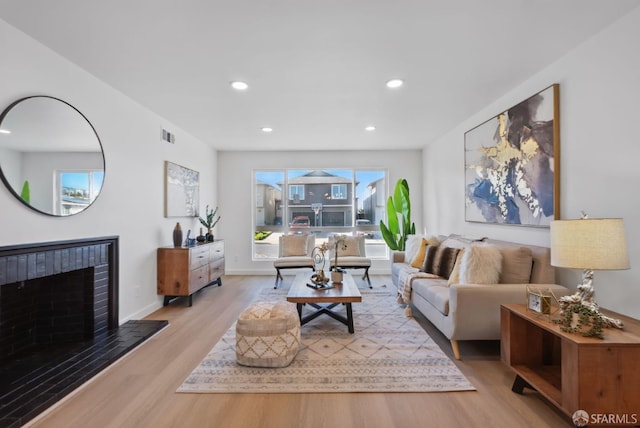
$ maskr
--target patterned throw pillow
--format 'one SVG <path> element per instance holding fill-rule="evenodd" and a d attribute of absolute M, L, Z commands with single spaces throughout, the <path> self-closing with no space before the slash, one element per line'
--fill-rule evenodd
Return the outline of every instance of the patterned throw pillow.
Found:
<path fill-rule="evenodd" d="M 421 271 L 439 276 L 443 278 L 448 279 L 452 272 L 455 264 L 459 249 L 449 247 L 428 245 L 426 249 L 426 253 L 424 262 Z"/>

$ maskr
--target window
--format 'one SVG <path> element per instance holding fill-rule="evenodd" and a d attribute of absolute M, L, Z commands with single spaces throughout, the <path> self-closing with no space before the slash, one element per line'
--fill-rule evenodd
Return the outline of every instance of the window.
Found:
<path fill-rule="evenodd" d="M 331 187 L 331 198 L 335 200 L 342 200 L 347 199 L 347 185 L 345 184 L 332 184 Z"/>
<path fill-rule="evenodd" d="M 271 171 L 259 170 L 254 171 L 253 217 L 254 221 L 253 246 L 253 260 L 275 259 L 278 255 L 278 237 L 284 234 L 314 233 L 319 244 L 327 240 L 330 235 L 338 233 L 365 236 L 367 256 L 373 258 L 388 258 L 388 249 L 380 234 L 378 223 L 386 217 L 386 170 L 331 169 L 315 170 L 288 169 Z"/>
<path fill-rule="evenodd" d="M 304 200 L 305 198 L 305 192 L 304 185 L 289 185 L 289 200 L 295 201 Z"/>
<path fill-rule="evenodd" d="M 54 211 L 60 215 L 67 215 L 74 214 L 85 209 L 96 197 L 99 193 L 103 184 L 104 174 L 103 170 L 87 171 L 58 171 L 56 183 L 57 183 L 56 204 Z"/>

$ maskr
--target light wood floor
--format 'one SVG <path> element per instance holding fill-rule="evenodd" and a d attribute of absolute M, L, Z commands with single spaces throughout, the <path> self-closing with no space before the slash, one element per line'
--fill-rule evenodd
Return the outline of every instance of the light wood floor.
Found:
<path fill-rule="evenodd" d="M 488 427 L 574 427 L 570 420 L 533 391 L 520 395 L 510 392 L 514 376 L 499 360 L 499 345 L 495 342 L 461 342 L 462 361 L 455 362 L 478 391 L 435 393 L 270 394 L 179 394 L 174 391 L 263 287 L 272 287 L 274 277 L 258 276 L 225 276 L 222 287 L 209 287 L 194 296 L 192 308 L 183 301 L 178 301 L 150 315 L 147 319 L 168 319 L 169 326 L 144 344 L 30 424 L 36 427 L 59 428 L 154 427 L 228 427 L 232 428 L 259 427 L 287 428 L 292 427 Z M 417 318 L 451 358 L 452 353 L 447 340 L 422 318 Z M 371 276 L 375 289 L 391 282 L 388 276 Z M 291 281 L 292 276 L 285 276 L 285 285 Z"/>

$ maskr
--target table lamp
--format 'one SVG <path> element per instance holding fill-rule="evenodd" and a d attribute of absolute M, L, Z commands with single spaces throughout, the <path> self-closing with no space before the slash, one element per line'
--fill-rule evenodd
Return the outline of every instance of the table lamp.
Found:
<path fill-rule="evenodd" d="M 583 269 L 582 284 L 578 285 L 578 290 L 574 295 L 563 297 L 565 303 L 579 303 L 588 306 L 597 311 L 598 307 L 593 298 L 594 293 L 593 280 L 594 270 L 617 270 L 630 268 L 624 231 L 623 219 L 619 218 L 609 218 L 589 219 L 584 213 L 581 219 L 552 221 L 550 226 L 551 248 L 551 265 L 564 268 Z M 609 326 L 622 327 L 622 321 L 609 318 L 605 320 Z"/>

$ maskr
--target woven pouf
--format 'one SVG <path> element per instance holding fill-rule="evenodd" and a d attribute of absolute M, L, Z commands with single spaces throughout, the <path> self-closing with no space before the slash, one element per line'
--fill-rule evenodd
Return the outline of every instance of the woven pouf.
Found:
<path fill-rule="evenodd" d="M 300 333 L 300 319 L 295 304 L 288 302 L 259 302 L 251 305 L 240 314 L 236 326 L 236 352 L 237 362 L 242 365 L 257 367 L 286 367 L 292 362 L 298 352 L 301 340 Z"/>

